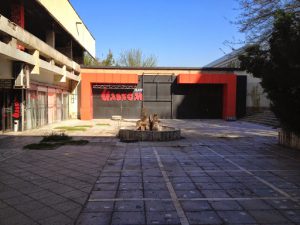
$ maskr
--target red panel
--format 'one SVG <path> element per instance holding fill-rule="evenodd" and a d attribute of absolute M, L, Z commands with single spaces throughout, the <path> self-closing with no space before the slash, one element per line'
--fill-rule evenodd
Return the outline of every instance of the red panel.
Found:
<path fill-rule="evenodd" d="M 93 119 L 92 113 L 93 109 L 92 93 L 92 89 L 91 87 L 92 83 L 113 84 L 138 84 L 138 75 L 136 74 L 113 74 L 93 73 L 85 73 L 81 74 L 81 101 L 80 109 L 81 119 L 84 120 L 89 120 Z"/>
<path fill-rule="evenodd" d="M 25 17 L 24 4 L 23 0 L 13 0 L 11 6 L 11 21 L 18 25 L 19 26 L 23 28 L 25 27 Z M 17 47 L 20 50 L 24 51 L 25 49 L 26 48 L 22 45 L 18 44 Z"/>

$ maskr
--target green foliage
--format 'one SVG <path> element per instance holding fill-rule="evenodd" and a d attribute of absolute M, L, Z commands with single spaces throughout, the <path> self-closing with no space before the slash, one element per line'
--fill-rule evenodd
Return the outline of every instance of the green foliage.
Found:
<path fill-rule="evenodd" d="M 157 59 L 154 55 L 146 56 L 144 55 L 140 49 L 131 49 L 121 53 L 117 63 L 118 66 L 131 67 L 155 67 L 157 64 Z"/>
<path fill-rule="evenodd" d="M 91 56 L 87 53 L 84 54 L 84 65 L 87 66 L 115 66 L 115 61 L 113 55 L 113 54 L 110 49 L 107 55 L 103 60 L 96 58 L 96 59 Z"/>
<path fill-rule="evenodd" d="M 100 62 L 101 65 L 104 66 L 115 66 L 115 62 L 112 51 L 110 49 L 109 52 L 106 57 L 106 58 L 101 61 Z"/>
<path fill-rule="evenodd" d="M 241 67 L 251 73 L 256 77 L 260 77 L 263 79 L 261 83 L 271 102 L 271 108 L 281 123 L 284 128 L 296 133 L 300 133 L 300 18 L 294 13 L 287 13 L 279 10 L 274 17 L 274 26 L 267 46 L 262 47 L 258 45 L 251 46 L 247 49 L 245 54 L 239 57 L 241 61 Z"/>

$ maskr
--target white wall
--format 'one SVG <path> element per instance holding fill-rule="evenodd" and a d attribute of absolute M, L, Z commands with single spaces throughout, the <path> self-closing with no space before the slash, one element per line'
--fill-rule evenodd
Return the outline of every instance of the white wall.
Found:
<path fill-rule="evenodd" d="M 95 40 L 85 25 L 72 6 L 69 1 L 65 0 L 37 0 L 41 5 L 45 7 L 54 18 L 81 44 L 94 58 L 96 54 L 95 45 Z"/>
<path fill-rule="evenodd" d="M 270 104 L 270 100 L 267 97 L 266 93 L 264 93 L 263 89 L 260 84 L 261 80 L 260 78 L 256 78 L 251 75 L 244 72 L 236 72 L 237 75 L 246 75 L 247 77 L 247 97 L 246 104 L 247 108 L 269 108 Z"/>

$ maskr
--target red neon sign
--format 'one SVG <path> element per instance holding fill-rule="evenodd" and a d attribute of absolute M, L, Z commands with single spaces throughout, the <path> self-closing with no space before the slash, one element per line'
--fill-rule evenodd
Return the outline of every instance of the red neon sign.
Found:
<path fill-rule="evenodd" d="M 101 94 L 100 97 L 101 100 L 106 101 L 142 101 L 143 99 L 143 95 L 142 91 L 135 92 L 129 93 L 112 93 L 110 90 L 104 89 Z"/>

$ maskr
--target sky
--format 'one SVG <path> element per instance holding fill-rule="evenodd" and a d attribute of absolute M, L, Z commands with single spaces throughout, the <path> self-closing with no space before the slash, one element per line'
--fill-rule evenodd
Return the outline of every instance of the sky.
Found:
<path fill-rule="evenodd" d="M 231 52 L 231 47 L 224 43 L 225 41 L 236 42 L 244 39 L 244 35 L 238 32 L 238 27 L 230 22 L 235 20 L 238 14 L 238 5 L 237 0 L 83 0 L 70 0 L 73 6 L 88 28 L 96 40 L 96 53 L 98 58 L 104 59 L 110 49 L 116 59 L 123 52 L 129 49 L 141 49 L 145 55 L 156 55 L 158 62 L 158 66 L 201 67 L 221 57 L 226 53 Z M 231 46 L 237 49 L 240 45 Z"/>

